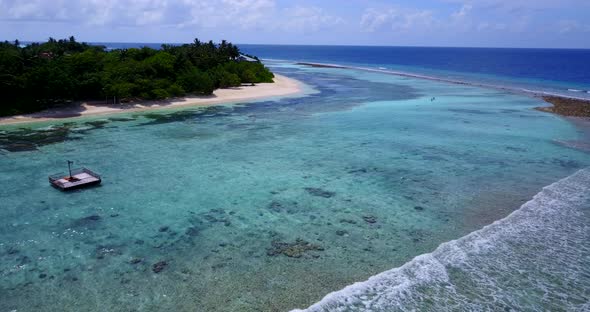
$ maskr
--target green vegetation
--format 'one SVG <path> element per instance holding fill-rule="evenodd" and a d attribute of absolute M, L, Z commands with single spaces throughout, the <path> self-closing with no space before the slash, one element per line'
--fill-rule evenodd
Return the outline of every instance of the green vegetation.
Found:
<path fill-rule="evenodd" d="M 0 95 L 2 99 L 0 106 L 0 116 L 29 113 L 75 101 L 107 99 L 112 102 L 127 102 L 137 100 L 148 100 L 163 99 L 191 94 L 210 95 L 215 89 L 238 86 L 244 83 L 272 82 L 274 75 L 260 62 L 241 61 L 238 47 L 225 41 L 217 45 L 212 42 L 202 43 L 197 39 L 192 43 L 179 46 L 163 45 L 160 50 L 152 49 L 147 47 L 108 51 L 102 46 L 95 46 L 77 42 L 73 36 L 68 39 L 58 40 L 51 38 L 46 43 L 34 43 L 22 48 L 18 41 L 0 43 Z"/>

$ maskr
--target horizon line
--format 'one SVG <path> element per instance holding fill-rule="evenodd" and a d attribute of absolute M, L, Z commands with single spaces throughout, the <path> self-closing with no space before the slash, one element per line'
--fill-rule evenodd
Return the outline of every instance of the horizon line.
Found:
<path fill-rule="evenodd" d="M 526 49 L 549 50 L 590 50 L 590 48 L 572 47 L 527 47 L 505 46 L 447 46 L 409 45 L 389 45 L 367 44 L 317 44 L 311 43 L 307 44 L 295 43 L 297 44 L 279 43 L 244 43 L 246 42 L 236 43 L 231 42 L 236 45 L 255 45 L 278 46 L 301 46 L 334 47 L 371 47 L 394 48 L 454 48 L 477 49 Z M 144 42 L 122 41 L 89 41 L 76 39 L 79 43 L 100 44 L 104 43 L 127 44 L 175 44 L 181 45 L 182 44 L 189 44 L 193 42 Z M 42 40 L 18 40 L 23 43 L 39 43 L 47 41 L 49 38 Z M 67 38 L 53 38 L 57 40 L 62 39 L 69 39 Z M 14 42 L 14 40 L 4 40 L 2 41 Z M 203 42 L 207 42 L 210 40 L 202 41 Z M 226 41 L 230 42 L 232 41 L 228 40 Z"/>

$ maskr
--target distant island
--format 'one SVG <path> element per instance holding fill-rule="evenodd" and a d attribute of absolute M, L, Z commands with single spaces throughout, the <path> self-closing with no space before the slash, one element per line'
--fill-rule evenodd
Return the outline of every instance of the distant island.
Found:
<path fill-rule="evenodd" d="M 267 82 L 272 83 L 274 76 L 256 57 L 242 55 L 238 47 L 226 41 L 216 44 L 211 41 L 204 43 L 195 38 L 193 43 L 181 45 L 164 45 L 158 50 L 146 47 L 139 48 L 108 50 L 103 46 L 97 46 L 77 42 L 73 36 L 68 39 L 56 40 L 51 38 L 46 42 L 21 45 L 19 41 L 0 43 L 0 93 L 4 97 L 0 106 L 0 116 L 6 116 L 36 112 L 76 101 L 97 100 L 113 103 L 126 103 L 141 100 L 158 100 L 189 95 L 211 95 L 215 89 L 234 87 L 246 84 Z"/>

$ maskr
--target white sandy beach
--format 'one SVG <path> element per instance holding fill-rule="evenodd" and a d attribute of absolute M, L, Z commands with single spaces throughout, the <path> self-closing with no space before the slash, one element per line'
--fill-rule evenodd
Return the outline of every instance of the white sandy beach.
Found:
<path fill-rule="evenodd" d="M 204 106 L 243 102 L 249 100 L 261 99 L 269 97 L 293 95 L 302 92 L 302 88 L 301 83 L 296 80 L 283 76 L 275 74 L 274 83 L 261 83 L 254 86 L 245 86 L 227 89 L 217 89 L 212 96 L 195 96 L 173 99 L 165 101 L 148 101 L 129 104 L 103 104 L 99 102 L 89 102 L 77 104 L 62 108 L 52 109 L 31 114 L 13 116 L 0 118 L 0 125 L 24 123 L 55 120 L 95 115 L 105 115 L 126 112 L 142 111 L 146 110 L 192 106 Z"/>

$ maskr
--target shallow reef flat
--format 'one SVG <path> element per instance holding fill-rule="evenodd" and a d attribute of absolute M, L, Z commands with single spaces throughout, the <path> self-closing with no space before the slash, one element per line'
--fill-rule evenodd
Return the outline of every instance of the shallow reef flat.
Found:
<path fill-rule="evenodd" d="M 540 107 L 536 109 L 540 109 L 539 110 L 553 113 L 565 116 L 580 117 L 590 117 L 590 100 L 570 98 L 561 97 L 553 96 L 543 96 L 543 100 L 553 105 L 549 107 Z"/>

